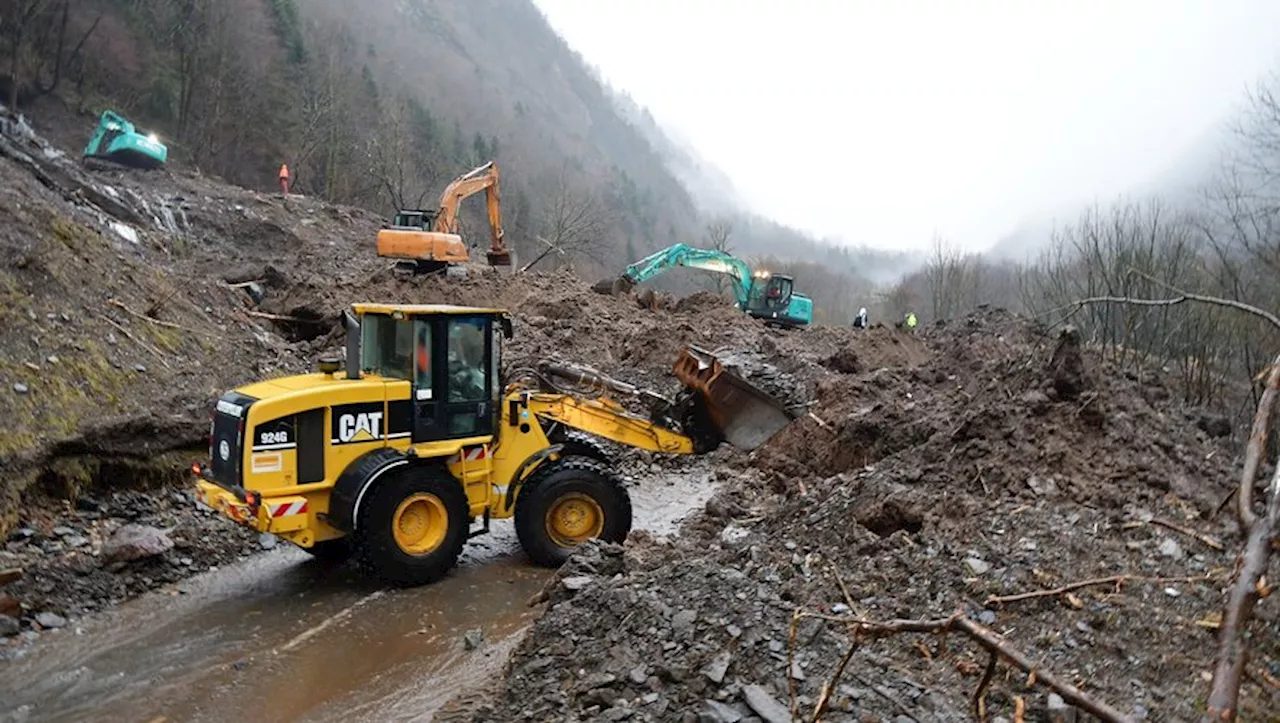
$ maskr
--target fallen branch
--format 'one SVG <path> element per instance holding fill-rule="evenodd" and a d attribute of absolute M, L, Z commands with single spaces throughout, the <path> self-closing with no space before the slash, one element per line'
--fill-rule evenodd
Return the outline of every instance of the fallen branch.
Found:
<path fill-rule="evenodd" d="M 831 695 L 836 689 L 843 673 L 858 646 L 856 638 L 849 646 L 839 662 L 830 680 L 824 683 L 812 717 L 812 723 L 820 723 L 823 714 L 828 706 Z"/>
<path fill-rule="evenodd" d="M 1120 587 L 1127 582 L 1154 582 L 1158 583 L 1210 581 L 1214 578 L 1210 575 L 1191 577 L 1153 577 L 1129 575 L 1117 575 L 1108 577 L 1091 579 L 1072 583 L 1051 589 L 1039 590 L 1004 596 L 989 596 L 985 602 L 987 607 L 995 607 L 1003 604 L 1031 599 L 1056 596 L 1087 587 L 1102 585 L 1114 585 L 1118 592 Z"/>
<path fill-rule="evenodd" d="M 152 354 L 167 368 L 171 368 L 165 356 L 158 350 L 134 336 L 131 332 L 121 325 L 108 317 L 100 314 L 99 317 L 105 321 L 135 343 Z"/>
<path fill-rule="evenodd" d="M 6 584 L 12 582 L 22 579 L 23 575 L 23 570 L 20 568 L 12 568 L 10 569 L 0 570 L 0 585 Z"/>
<path fill-rule="evenodd" d="M 111 299 L 109 303 L 134 317 L 162 327 L 208 336 L 215 339 L 221 340 L 225 338 L 220 335 L 200 330 L 187 328 L 178 324 L 157 319 L 138 312 L 128 307 L 118 299 Z"/>
<path fill-rule="evenodd" d="M 307 324 L 321 324 L 326 322 L 322 319 L 310 319 L 250 310 L 244 310 L 244 313 L 250 316 L 271 320 Z"/>
<path fill-rule="evenodd" d="M 792 648 L 799 622 L 802 618 L 810 617 L 841 622 L 852 627 L 857 634 L 884 637 L 900 633 L 945 633 L 958 631 L 973 640 L 992 655 L 983 678 L 974 697 L 974 712 L 980 721 L 984 712 L 984 694 L 993 676 L 996 658 L 1003 659 L 1029 676 L 1029 683 L 1039 683 L 1060 695 L 1065 701 L 1109 723 L 1130 723 L 1132 719 L 1103 702 L 1097 700 L 1038 666 L 1023 653 L 1011 645 L 999 634 L 974 621 L 959 611 L 945 619 L 926 620 L 922 619 L 881 622 L 850 616 L 843 617 L 804 612 L 797 609 L 793 614 L 791 630 Z M 793 696 L 793 718 L 796 710 Z M 789 665 L 792 658 L 789 650 Z M 794 682 L 791 693 L 794 697 Z"/>
<path fill-rule="evenodd" d="M 1265 515 L 1258 519 L 1251 529 L 1243 552 L 1238 576 L 1230 591 L 1219 635 L 1219 649 L 1204 721 L 1234 721 L 1238 713 L 1238 698 L 1246 660 L 1246 629 L 1257 600 L 1270 592 L 1264 581 L 1270 560 L 1272 544 L 1280 529 L 1280 466 L 1278 466 L 1268 488 L 1268 502 Z"/>
<path fill-rule="evenodd" d="M 1218 551 L 1223 551 L 1225 547 L 1222 542 L 1208 535 L 1195 530 L 1169 521 L 1158 519 L 1153 519 L 1148 523 L 1150 524 L 1165 528 L 1183 534 L 1199 541 L 1211 548 Z"/>

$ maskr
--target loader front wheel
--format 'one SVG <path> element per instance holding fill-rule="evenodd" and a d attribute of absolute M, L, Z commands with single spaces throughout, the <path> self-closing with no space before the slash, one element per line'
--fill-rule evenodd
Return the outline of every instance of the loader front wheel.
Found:
<path fill-rule="evenodd" d="M 517 496 L 515 512 L 515 527 L 522 547 L 534 563 L 546 567 L 557 567 L 563 564 L 578 545 L 595 538 L 614 543 L 624 542 L 632 526 L 632 511 L 629 496 L 621 481 L 599 462 L 586 457 L 570 456 L 544 465 L 523 484 Z"/>
<path fill-rule="evenodd" d="M 454 477 L 440 469 L 419 467 L 402 470 L 369 492 L 369 498 L 362 507 L 355 533 L 357 554 L 363 567 L 381 579 L 401 585 L 420 585 L 437 581 L 454 567 L 468 535 L 468 503 L 464 492 Z"/>

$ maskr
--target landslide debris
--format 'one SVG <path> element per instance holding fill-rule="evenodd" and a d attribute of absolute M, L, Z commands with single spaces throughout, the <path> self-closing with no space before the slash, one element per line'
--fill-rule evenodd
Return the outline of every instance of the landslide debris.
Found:
<path fill-rule="evenodd" d="M 809 350 L 790 352 L 802 369 L 856 349 L 860 370 L 816 376 L 815 417 L 802 418 L 755 453 L 717 471 L 724 488 L 675 540 L 631 539 L 625 547 L 592 546 L 567 564 L 547 590 L 547 610 L 511 659 L 503 695 L 475 713 L 475 720 L 788 720 L 792 694 L 806 720 L 855 635 L 838 621 L 802 617 L 791 636 L 795 610 L 872 619 L 945 618 L 959 610 L 993 629 L 1040 664 L 1137 719 L 1193 720 L 1215 646 L 1215 619 L 1234 560 L 1232 521 L 1211 516 L 1239 465 L 1234 444 L 1202 429 L 1203 412 L 1177 406 L 1160 373 L 1122 372 L 1083 347 L 1069 330 L 1059 335 L 1002 311 L 986 309 L 944 327 L 917 330 L 815 330 Z M 907 635 L 862 640 L 831 696 L 826 721 L 965 720 L 988 656 L 963 638 Z M 1045 719 L 1062 701 L 1002 668 L 986 697 L 990 716 L 1012 717 L 1015 697 L 1023 698 L 1029 719 Z M 1280 669 L 1280 627 L 1274 607 L 1263 604 L 1253 633 L 1254 659 L 1263 672 Z M 1133 576 L 1129 581 L 1000 605 L 988 599 L 1114 575 Z M 1261 683 L 1246 684 L 1244 718 L 1265 718 L 1271 694 Z M 1224 542 L 1222 551 L 1163 522 Z"/>
<path fill-rule="evenodd" d="M 259 549 L 253 535 L 196 510 L 190 498 L 189 463 L 205 455 L 211 404 L 226 389 L 267 376 L 311 371 L 318 357 L 341 349 L 340 311 L 355 301 L 473 304 L 509 308 L 515 316 L 516 338 L 506 347 L 504 367 L 509 370 L 551 358 L 590 364 L 629 383 L 666 392 L 676 388 L 670 367 L 683 344 L 741 349 L 776 365 L 774 342 L 790 343 L 784 333 L 766 329 L 711 293 L 642 306 L 632 297 L 600 296 L 568 271 L 504 276 L 482 265 L 471 265 L 464 279 L 435 276 L 399 279 L 373 247 L 382 220 L 367 212 L 303 197 L 251 192 L 196 173 L 170 169 L 145 172 L 90 165 L 45 141 L 28 123 L 0 108 L 0 412 L 11 424 L 0 445 L 0 569 L 22 568 L 24 578 L 0 591 L 17 602 L 9 621 L 0 621 L 0 642 L 28 637 L 41 627 L 37 615 L 73 617 Z M 109 538 L 129 522 L 163 531 L 175 547 L 134 560 L 110 562 Z M 630 453 L 623 472 L 651 472 L 663 459 Z"/>

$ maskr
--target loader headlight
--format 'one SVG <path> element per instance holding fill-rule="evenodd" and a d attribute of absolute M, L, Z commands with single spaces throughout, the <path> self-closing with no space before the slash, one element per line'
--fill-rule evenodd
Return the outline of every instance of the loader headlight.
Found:
<path fill-rule="evenodd" d="M 155 133 L 151 133 L 146 137 L 153 143 L 159 143 L 158 137 Z"/>

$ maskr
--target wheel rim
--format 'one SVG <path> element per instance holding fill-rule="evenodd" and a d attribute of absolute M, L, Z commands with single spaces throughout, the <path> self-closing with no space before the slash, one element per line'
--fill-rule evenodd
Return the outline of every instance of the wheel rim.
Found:
<path fill-rule="evenodd" d="M 393 537 L 398 547 L 405 553 L 416 556 L 431 553 L 443 543 L 448 529 L 448 513 L 443 501 L 434 494 L 418 493 L 405 498 L 398 506 L 392 520 Z"/>
<path fill-rule="evenodd" d="M 604 525 L 604 512 L 596 500 L 582 493 L 569 493 L 557 499 L 546 512 L 545 524 L 548 535 L 560 547 L 572 547 L 600 535 Z"/>

